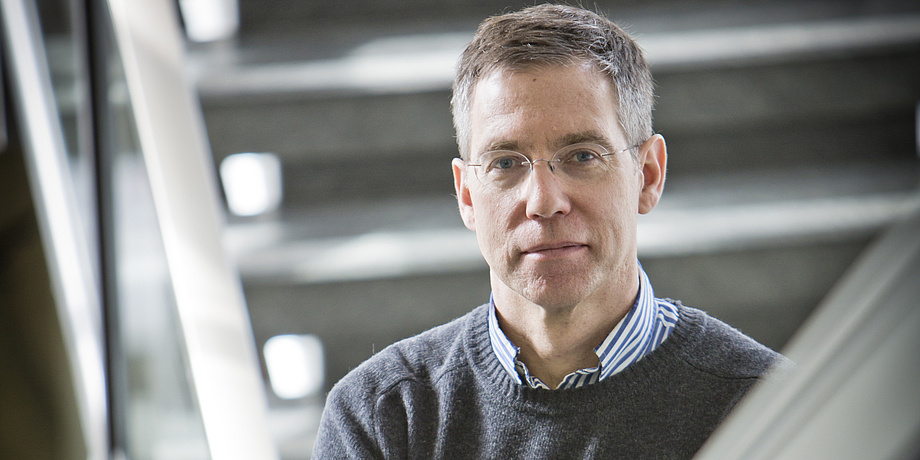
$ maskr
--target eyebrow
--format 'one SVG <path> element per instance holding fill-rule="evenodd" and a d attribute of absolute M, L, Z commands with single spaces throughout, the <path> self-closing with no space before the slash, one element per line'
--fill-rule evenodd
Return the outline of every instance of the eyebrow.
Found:
<path fill-rule="evenodd" d="M 501 150 L 519 151 L 520 144 L 516 141 L 512 141 L 498 141 L 493 143 L 489 145 L 485 152 Z"/>
<path fill-rule="evenodd" d="M 600 132 L 591 130 L 578 133 L 567 134 L 558 140 L 555 146 L 557 148 L 561 148 L 565 146 L 582 143 L 592 143 L 600 145 L 604 147 L 609 151 L 613 150 L 612 144 L 608 138 Z"/>
<path fill-rule="evenodd" d="M 584 143 L 594 143 L 603 146 L 609 151 L 613 150 L 612 144 L 605 135 L 597 131 L 591 130 L 582 132 L 566 134 L 554 142 L 553 147 L 557 150 L 569 145 Z M 521 153 L 521 143 L 515 140 L 507 140 L 505 141 L 496 141 L 489 145 L 485 152 L 503 150 L 513 151 Z"/>

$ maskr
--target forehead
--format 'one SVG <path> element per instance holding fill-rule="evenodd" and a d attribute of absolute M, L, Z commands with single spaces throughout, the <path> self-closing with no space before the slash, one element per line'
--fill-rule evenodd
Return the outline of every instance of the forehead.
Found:
<path fill-rule="evenodd" d="M 590 132 L 600 142 L 616 146 L 624 139 L 617 120 L 615 92 L 608 78 L 589 63 L 577 63 L 564 66 L 547 66 L 523 70 L 500 69 L 485 75 L 476 85 L 472 94 L 470 112 L 472 153 L 488 150 L 497 145 L 507 149 L 514 146 L 520 149 L 558 148 Z"/>

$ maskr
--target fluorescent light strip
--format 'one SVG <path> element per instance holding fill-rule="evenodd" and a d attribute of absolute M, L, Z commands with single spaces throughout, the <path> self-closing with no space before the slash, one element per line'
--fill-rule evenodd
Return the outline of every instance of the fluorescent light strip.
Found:
<path fill-rule="evenodd" d="M 333 92 L 402 93 L 449 88 L 453 78 L 455 61 L 472 34 L 433 34 L 388 38 L 369 42 L 351 54 L 338 59 L 249 66 L 234 66 L 224 67 L 203 62 L 192 70 L 202 97 L 219 97 L 292 93 Z M 790 59 L 796 56 L 812 56 L 838 51 L 861 50 L 920 43 L 920 15 L 907 15 L 895 17 L 880 17 L 691 31 L 653 34 L 636 38 L 645 51 L 652 66 L 658 68 L 699 65 L 729 64 L 744 60 Z"/>

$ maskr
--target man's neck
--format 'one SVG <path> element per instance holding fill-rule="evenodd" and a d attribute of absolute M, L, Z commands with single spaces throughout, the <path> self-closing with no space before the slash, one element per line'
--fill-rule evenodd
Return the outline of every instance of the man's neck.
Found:
<path fill-rule="evenodd" d="M 572 307 L 548 309 L 527 300 L 505 286 L 493 286 L 493 292 L 499 324 L 505 334 L 520 350 L 519 359 L 526 364 L 530 373 L 551 388 L 557 388 L 566 375 L 578 370 L 597 366 L 599 361 L 594 348 L 600 344 L 618 322 L 626 315 L 633 304 L 638 291 L 638 279 L 624 290 L 629 293 L 616 300 L 609 298 L 605 301 L 586 301 Z"/>

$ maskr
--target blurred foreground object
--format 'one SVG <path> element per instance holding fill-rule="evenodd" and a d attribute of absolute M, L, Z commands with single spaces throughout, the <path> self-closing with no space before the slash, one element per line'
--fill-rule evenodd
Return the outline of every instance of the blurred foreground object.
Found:
<path fill-rule="evenodd" d="M 784 350 L 786 355 L 797 362 L 797 368 L 788 375 L 774 377 L 752 391 L 698 455 L 698 459 L 907 459 L 920 457 L 920 360 L 916 355 L 920 347 L 920 281 L 920 211 L 895 225 L 863 254 Z"/>

